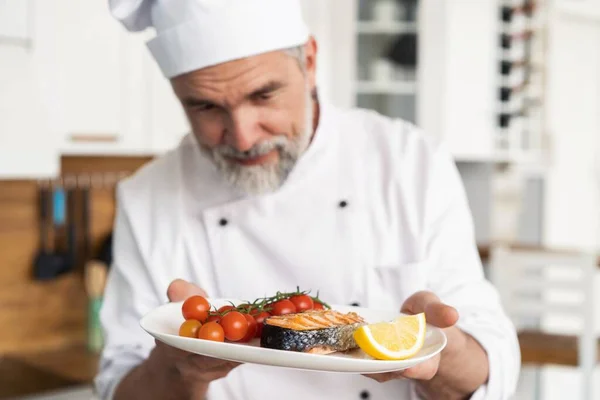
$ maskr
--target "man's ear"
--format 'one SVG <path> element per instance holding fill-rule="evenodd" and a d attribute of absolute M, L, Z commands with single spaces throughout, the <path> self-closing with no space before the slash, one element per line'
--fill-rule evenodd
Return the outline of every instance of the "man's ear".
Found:
<path fill-rule="evenodd" d="M 314 90 L 316 86 L 316 78 L 317 56 L 317 52 L 318 48 L 316 39 L 311 35 L 305 46 L 305 55 L 306 59 L 305 61 L 307 77 L 309 79 L 309 83 L 311 90 Z"/>

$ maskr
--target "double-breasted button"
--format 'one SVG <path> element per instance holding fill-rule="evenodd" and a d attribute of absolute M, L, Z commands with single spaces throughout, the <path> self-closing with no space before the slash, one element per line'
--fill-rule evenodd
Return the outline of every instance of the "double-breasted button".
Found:
<path fill-rule="evenodd" d="M 365 400 L 370 398 L 370 394 L 369 391 L 365 390 L 364 390 L 360 392 L 360 398 Z"/>
<path fill-rule="evenodd" d="M 342 208 L 346 208 L 348 205 L 348 201 L 344 200 L 341 200 L 338 204 L 339 207 Z"/>
<path fill-rule="evenodd" d="M 360 307 L 360 303 L 356 302 L 354 302 L 349 305 L 356 307 Z"/>
<path fill-rule="evenodd" d="M 228 224 L 228 220 L 225 218 L 221 218 L 219 221 L 219 225 L 223 227 L 227 225 Z"/>

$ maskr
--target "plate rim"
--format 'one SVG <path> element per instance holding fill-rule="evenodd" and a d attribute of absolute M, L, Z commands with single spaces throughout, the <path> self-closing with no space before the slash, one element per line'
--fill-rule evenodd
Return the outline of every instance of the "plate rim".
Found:
<path fill-rule="evenodd" d="M 401 360 L 388 360 L 366 359 L 347 357 L 327 357 L 327 355 L 312 354 L 295 352 L 294 356 L 305 360 L 311 357 L 318 357 L 319 360 L 329 359 L 332 363 L 346 363 L 351 365 L 357 369 L 362 365 L 365 369 L 362 371 L 352 371 L 336 370 L 316 368 L 304 368 L 295 366 L 274 364 L 269 364 L 252 361 L 245 361 L 233 360 L 222 357 L 217 358 L 238 362 L 278 367 L 299 370 L 325 372 L 357 374 L 383 373 L 397 371 L 412 367 L 428 360 L 434 357 L 445 349 L 447 345 L 448 339 L 443 329 L 427 323 L 427 329 L 434 331 L 441 337 L 441 344 L 432 352 L 424 357 Z M 165 342 L 166 338 L 172 338 L 175 340 L 195 339 L 181 337 L 175 334 L 158 332 L 148 327 L 148 322 L 160 309 L 171 308 L 182 305 L 185 300 L 180 301 L 164 303 L 147 312 L 140 318 L 139 323 L 140 327 L 149 335 L 165 344 L 173 347 L 177 347 Z M 330 304 L 331 309 L 341 308 L 355 310 L 366 310 L 369 312 L 375 312 L 390 313 L 394 311 L 387 309 L 362 307 L 358 306 L 335 304 Z M 245 301 L 237 299 L 227 298 L 212 298 L 206 297 L 209 303 L 234 302 L 232 303 L 237 304 Z M 209 344 L 212 346 L 226 346 L 223 348 L 232 348 L 240 345 L 235 343 L 224 343 L 217 342 Z M 255 346 L 244 346 L 256 349 L 260 349 L 265 352 L 276 352 L 280 354 L 281 350 L 264 348 Z M 366 370 L 372 365 L 377 371 Z M 397 315 L 409 315 L 399 311 Z M 188 350 L 178 348 L 181 350 L 193 353 Z M 375 365 L 381 365 L 381 368 L 375 367 Z M 205 355 L 209 357 L 216 357 L 214 356 Z"/>

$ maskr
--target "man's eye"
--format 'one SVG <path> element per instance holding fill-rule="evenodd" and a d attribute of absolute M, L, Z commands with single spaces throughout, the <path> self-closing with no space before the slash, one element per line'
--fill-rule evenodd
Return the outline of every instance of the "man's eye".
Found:
<path fill-rule="evenodd" d="M 201 111 L 201 112 L 205 111 L 209 111 L 214 109 L 217 107 L 213 104 L 202 104 L 204 105 L 199 105 L 195 107 L 196 111 Z"/>
<path fill-rule="evenodd" d="M 255 96 L 256 100 L 261 100 L 263 101 L 271 99 L 273 97 L 272 93 L 260 93 Z"/>

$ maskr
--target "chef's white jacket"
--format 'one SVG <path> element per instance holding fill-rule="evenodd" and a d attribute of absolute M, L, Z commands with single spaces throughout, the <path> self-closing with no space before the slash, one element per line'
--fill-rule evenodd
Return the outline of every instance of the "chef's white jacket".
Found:
<path fill-rule="evenodd" d="M 149 164 L 119 185 L 117 193 L 118 208 L 114 234 L 114 262 L 108 281 L 101 316 L 106 338 L 96 385 L 101 398 L 110 398 L 117 383 L 130 369 L 145 359 L 155 344 L 153 338 L 139 327 L 140 317 L 167 301 L 166 291 L 170 281 L 180 278 L 196 283 L 212 297 L 252 299 L 288 289 L 319 290 L 321 298 L 332 304 L 352 304 L 398 311 L 405 299 L 418 290 L 432 290 L 445 302 L 457 308 L 460 314 L 459 327 L 476 338 L 487 351 L 490 365 L 490 381 L 476 392 L 474 399 L 509 399 L 515 390 L 520 368 L 520 354 L 514 328 L 503 312 L 496 290 L 485 280 L 475 242 L 472 219 L 459 174 L 445 146 L 404 121 L 390 119 L 368 110 L 342 109 L 324 104 L 315 138 L 280 191 L 257 197 L 243 197 L 226 185 L 212 164 L 200 154 L 194 136 L 187 135 L 176 149 Z M 241 399 L 412 399 L 417 398 L 409 381 L 392 381 L 381 384 L 360 375 L 306 372 L 247 364 L 234 369 L 228 377 L 212 383 L 207 398 L 218 400 Z"/>

